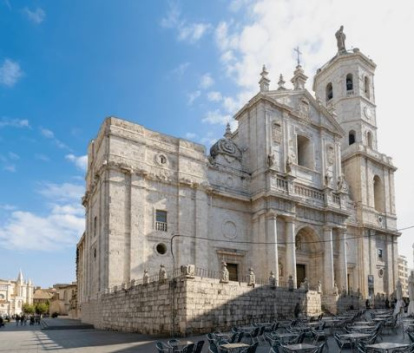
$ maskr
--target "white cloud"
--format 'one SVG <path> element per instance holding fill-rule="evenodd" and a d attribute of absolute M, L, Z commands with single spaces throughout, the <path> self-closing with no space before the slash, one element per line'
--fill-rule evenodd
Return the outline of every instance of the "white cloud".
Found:
<path fill-rule="evenodd" d="M 206 32 L 211 28 L 211 24 L 199 23 L 190 23 L 192 24 L 185 25 L 181 25 L 178 29 L 178 39 L 181 41 L 187 41 L 190 43 L 194 43 L 201 39 Z"/>
<path fill-rule="evenodd" d="M 185 41 L 192 44 L 197 42 L 211 29 L 211 25 L 209 23 L 205 23 L 199 22 L 189 23 L 181 18 L 181 13 L 176 2 L 169 2 L 169 10 L 166 17 L 161 20 L 161 27 L 176 29 L 177 31 L 177 39 L 180 41 Z"/>
<path fill-rule="evenodd" d="M 48 183 L 43 183 L 41 189 L 37 192 L 46 198 L 52 200 L 59 202 L 65 202 L 69 201 L 74 202 L 74 201 L 80 204 L 80 199 L 84 192 L 84 187 L 83 185 L 67 183 L 60 184 Z"/>
<path fill-rule="evenodd" d="M 178 66 L 171 71 L 171 74 L 178 76 L 180 78 L 184 75 L 190 65 L 190 63 L 188 62 L 184 62 L 186 63 L 183 63 Z"/>
<path fill-rule="evenodd" d="M 202 122 L 213 124 L 225 125 L 230 122 L 232 118 L 231 115 L 227 115 L 223 114 L 218 110 L 214 110 L 216 111 L 211 111 L 207 112 L 206 116 L 202 119 Z"/>
<path fill-rule="evenodd" d="M 11 87 L 15 85 L 19 79 L 23 76 L 23 72 L 20 67 L 20 65 L 16 62 L 9 59 L 5 59 L 0 67 L 0 85 L 5 85 L 3 86 Z"/>
<path fill-rule="evenodd" d="M 35 158 L 38 160 L 45 162 L 49 162 L 50 160 L 51 159 L 47 156 L 42 154 L 35 154 Z"/>
<path fill-rule="evenodd" d="M 8 204 L 0 204 L 0 209 L 2 209 L 6 211 L 11 211 L 16 210 L 16 206 Z"/>
<path fill-rule="evenodd" d="M 206 73 L 201 77 L 200 82 L 199 84 L 201 88 L 206 89 L 210 87 L 214 84 L 214 79 L 212 78 L 210 73 Z"/>
<path fill-rule="evenodd" d="M 41 135 L 48 139 L 52 140 L 57 147 L 61 149 L 65 149 L 70 150 L 70 148 L 65 144 L 55 137 L 55 136 L 54 132 L 48 129 L 44 128 L 41 127 L 40 130 Z"/>
<path fill-rule="evenodd" d="M 28 19 L 32 22 L 36 24 L 39 24 L 43 22 L 46 16 L 46 14 L 44 10 L 40 8 L 38 8 L 35 10 L 33 10 L 33 11 L 26 7 L 23 10 L 23 12 Z"/>
<path fill-rule="evenodd" d="M 197 134 L 189 132 L 188 131 L 185 135 L 185 138 L 191 140 L 195 139 L 197 136 Z"/>
<path fill-rule="evenodd" d="M 196 99 L 200 97 L 201 93 L 202 92 L 198 90 L 194 92 L 188 94 L 188 102 L 187 100 L 188 105 L 192 105 Z"/>
<path fill-rule="evenodd" d="M 87 167 L 87 155 L 80 156 L 76 156 L 72 154 L 69 154 L 65 156 L 65 158 L 75 164 L 77 168 L 83 171 L 86 171 Z"/>
<path fill-rule="evenodd" d="M 5 223 L 0 226 L 0 247 L 13 250 L 48 251 L 60 250 L 64 248 L 73 248 L 84 230 L 84 210 L 80 203 L 80 199 L 84 192 L 83 186 L 72 184 L 54 184 L 46 183 L 38 192 L 45 197 L 45 202 L 49 204 L 49 213 L 45 215 L 41 215 L 26 211 L 18 210 L 14 207 L 4 207 L 0 207 L 10 212 Z"/>
<path fill-rule="evenodd" d="M 2 168 L 6 171 L 14 173 L 16 172 L 16 165 L 12 164 L 7 164 Z"/>
<path fill-rule="evenodd" d="M 47 138 L 52 139 L 54 138 L 54 134 L 53 131 L 49 130 L 50 129 L 41 128 L 40 130 L 42 135 Z"/>
<path fill-rule="evenodd" d="M 8 153 L 9 159 L 14 160 L 19 160 L 20 158 L 21 157 L 17 154 L 13 152 L 10 152 Z"/>
<path fill-rule="evenodd" d="M 30 127 L 29 122 L 27 119 L 10 119 L 6 117 L 2 117 L 2 118 L 0 121 L 0 128 L 7 127 L 24 128 L 28 128 Z"/>
<path fill-rule="evenodd" d="M 222 96 L 220 92 L 216 91 L 210 91 L 212 92 L 208 92 L 207 97 L 208 100 L 214 102 L 218 102 L 222 100 Z"/>

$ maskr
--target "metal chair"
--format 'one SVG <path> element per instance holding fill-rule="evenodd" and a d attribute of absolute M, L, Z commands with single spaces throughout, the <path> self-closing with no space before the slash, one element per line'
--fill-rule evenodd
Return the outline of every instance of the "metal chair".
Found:
<path fill-rule="evenodd" d="M 160 341 L 157 341 L 156 344 L 156 348 L 158 353 L 170 353 L 172 352 L 172 348 L 169 346 Z"/>
<path fill-rule="evenodd" d="M 336 333 L 334 333 L 334 337 L 336 344 L 337 342 L 338 347 L 340 350 L 341 353 L 342 349 L 347 348 L 351 349 L 352 347 L 352 343 L 350 340 L 342 338 Z"/>
<path fill-rule="evenodd" d="M 201 353 L 205 342 L 203 341 L 205 340 L 201 340 L 199 341 L 198 341 L 196 346 L 194 350 L 194 353 Z"/>
<path fill-rule="evenodd" d="M 181 353 L 193 353 L 195 345 L 195 344 L 192 343 L 186 346 L 182 349 Z"/>

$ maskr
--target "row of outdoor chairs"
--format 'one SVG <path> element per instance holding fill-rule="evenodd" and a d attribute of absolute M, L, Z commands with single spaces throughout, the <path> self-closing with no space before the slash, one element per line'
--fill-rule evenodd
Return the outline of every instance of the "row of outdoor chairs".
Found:
<path fill-rule="evenodd" d="M 185 346 L 181 349 L 179 351 L 178 346 L 180 342 L 178 339 L 170 339 L 167 344 L 162 342 L 163 341 L 157 341 L 156 344 L 156 348 L 158 352 L 159 353 L 172 353 L 176 352 L 187 353 L 201 353 L 204 345 L 204 340 L 199 340 L 196 344 L 192 343 Z"/>

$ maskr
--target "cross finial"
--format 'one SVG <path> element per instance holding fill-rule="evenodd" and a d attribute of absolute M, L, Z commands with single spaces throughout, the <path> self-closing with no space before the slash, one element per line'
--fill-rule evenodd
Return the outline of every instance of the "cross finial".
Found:
<path fill-rule="evenodd" d="M 224 136 L 224 137 L 229 138 L 232 136 L 230 125 L 228 122 L 226 126 L 226 130 Z"/>
<path fill-rule="evenodd" d="M 294 48 L 295 53 L 296 51 L 297 57 L 297 65 L 300 66 L 300 55 L 303 53 L 299 50 L 301 49 L 297 46 L 298 47 Z"/>

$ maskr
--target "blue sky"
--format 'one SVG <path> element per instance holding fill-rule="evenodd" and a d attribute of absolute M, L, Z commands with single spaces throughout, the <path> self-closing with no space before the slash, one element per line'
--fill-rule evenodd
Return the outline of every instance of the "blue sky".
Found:
<path fill-rule="evenodd" d="M 262 65 L 267 65 L 274 88 L 281 72 L 288 83 L 295 67 L 294 47 L 301 46 L 302 64 L 309 78 L 307 86 L 311 91 L 313 73 L 336 53 L 335 31 L 344 24 L 348 47 L 358 47 L 378 64 L 376 79 L 377 120 L 380 151 L 393 157 L 399 169 L 396 176 L 397 204 L 400 228 L 414 225 L 413 211 L 410 203 L 414 194 L 412 157 L 405 147 L 410 138 L 409 129 L 396 129 L 397 124 L 414 127 L 407 114 L 409 108 L 411 85 L 414 78 L 408 63 L 414 62 L 413 54 L 401 44 L 407 33 L 414 33 L 414 10 L 411 0 L 400 1 L 399 8 L 369 0 L 363 3 L 356 1 L 302 0 L 214 0 L 208 1 L 68 0 L 0 1 L 0 189 L 0 278 L 16 278 L 20 267 L 26 278 L 31 278 L 35 284 L 45 286 L 58 282 L 69 282 L 75 279 L 75 246 L 84 229 L 83 210 L 79 200 L 83 192 L 87 145 L 96 134 L 104 118 L 113 115 L 144 125 L 148 128 L 201 143 L 208 147 L 223 134 L 226 122 L 237 128 L 231 117 L 258 89 L 257 83 Z M 401 252 L 412 259 L 413 230 L 406 230 L 401 239 Z"/>

